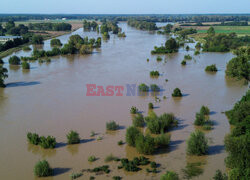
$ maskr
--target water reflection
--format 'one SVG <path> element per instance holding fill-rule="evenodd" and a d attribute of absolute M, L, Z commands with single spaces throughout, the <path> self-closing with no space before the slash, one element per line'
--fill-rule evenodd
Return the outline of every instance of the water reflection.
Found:
<path fill-rule="evenodd" d="M 17 65 L 9 65 L 9 69 L 12 71 L 16 72 L 21 69 L 21 66 Z"/>
<path fill-rule="evenodd" d="M 79 146 L 81 146 L 79 144 L 75 144 L 73 145 L 67 145 L 67 151 L 70 152 L 70 153 L 72 156 L 78 154 L 79 150 Z"/>
<path fill-rule="evenodd" d="M 32 47 L 33 49 L 37 49 L 42 50 L 44 48 L 44 44 L 33 44 Z"/>
<path fill-rule="evenodd" d="M 39 155 L 43 158 L 50 157 L 52 157 L 56 155 L 56 149 L 44 149 L 39 146 L 40 145 L 34 145 L 29 143 L 28 142 L 27 147 L 28 152 L 30 152 L 35 155 Z"/>

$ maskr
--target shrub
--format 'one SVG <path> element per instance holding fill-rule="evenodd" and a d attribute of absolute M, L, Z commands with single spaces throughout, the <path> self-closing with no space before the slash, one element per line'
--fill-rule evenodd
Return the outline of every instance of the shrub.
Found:
<path fill-rule="evenodd" d="M 195 130 L 197 131 L 191 133 L 190 136 L 190 137 L 187 141 L 187 153 L 193 155 L 203 155 L 207 154 L 208 150 L 208 144 L 207 146 L 208 141 L 203 132 L 202 132 L 198 130 Z"/>
<path fill-rule="evenodd" d="M 182 65 L 186 65 L 186 61 L 184 59 L 181 63 Z"/>
<path fill-rule="evenodd" d="M 172 171 L 168 171 L 160 177 L 160 180 L 179 180 L 178 174 Z"/>
<path fill-rule="evenodd" d="M 71 179 L 77 179 L 77 178 L 82 176 L 84 174 L 82 173 L 72 173 L 70 176 Z"/>
<path fill-rule="evenodd" d="M 53 39 L 50 41 L 50 45 L 53 46 L 62 46 L 62 44 L 60 40 L 58 39 Z"/>
<path fill-rule="evenodd" d="M 196 50 L 194 54 L 195 55 L 199 55 L 200 53 L 200 51 Z"/>
<path fill-rule="evenodd" d="M 148 105 L 149 110 L 150 109 L 153 109 L 154 107 L 153 103 L 150 102 Z"/>
<path fill-rule="evenodd" d="M 101 136 L 98 136 L 97 139 L 99 141 L 103 139 Z"/>
<path fill-rule="evenodd" d="M 151 161 L 153 162 L 150 163 L 150 167 L 153 168 L 157 168 L 157 166 L 156 162 Z"/>
<path fill-rule="evenodd" d="M 182 97 L 182 94 L 180 89 L 179 88 L 175 88 L 172 94 L 173 97 Z"/>
<path fill-rule="evenodd" d="M 81 45 L 80 52 L 79 50 L 80 54 L 91 54 L 93 51 L 93 47 L 91 45 L 87 45 L 83 44 L 85 45 Z"/>
<path fill-rule="evenodd" d="M 112 179 L 115 180 L 121 180 L 123 178 L 119 176 L 113 176 Z M 118 33 L 118 35 L 119 35 L 119 34 Z"/>
<path fill-rule="evenodd" d="M 122 38 L 126 37 L 126 36 L 125 32 L 120 33 L 122 32 L 118 32 L 118 37 L 124 37 Z"/>
<path fill-rule="evenodd" d="M 188 163 L 185 168 L 186 169 L 182 169 L 182 170 L 184 174 L 184 178 L 187 179 L 191 179 L 191 178 L 199 175 L 203 173 L 203 171 L 200 167 L 201 163 L 197 162 L 199 163 Z"/>
<path fill-rule="evenodd" d="M 134 106 L 132 106 L 130 110 L 131 115 L 132 114 L 136 114 L 138 111 L 138 109 Z"/>
<path fill-rule="evenodd" d="M 22 64 L 22 68 L 25 69 L 30 69 L 30 64 L 28 62 L 24 61 Z"/>
<path fill-rule="evenodd" d="M 144 118 L 142 114 L 136 114 L 133 118 L 133 126 L 138 127 L 144 127 Z"/>
<path fill-rule="evenodd" d="M 159 56 L 158 55 L 156 60 L 158 61 L 162 61 L 162 58 Z"/>
<path fill-rule="evenodd" d="M 187 52 L 188 50 L 189 52 L 190 48 L 187 44 L 186 49 Z"/>
<path fill-rule="evenodd" d="M 24 51 L 30 51 L 32 49 L 28 46 L 26 46 L 21 49 Z"/>
<path fill-rule="evenodd" d="M 118 141 L 117 145 L 118 144 L 119 145 L 123 145 L 124 143 L 122 140 Z"/>
<path fill-rule="evenodd" d="M 135 164 L 142 165 L 147 165 L 151 162 L 148 160 L 149 159 L 143 156 L 138 157 L 140 158 L 134 158 L 133 161 L 138 163 Z"/>
<path fill-rule="evenodd" d="M 167 147 L 170 143 L 170 138 L 171 136 L 167 134 L 161 134 L 161 135 L 154 138 L 154 140 L 156 147 L 160 148 L 165 147 Z"/>
<path fill-rule="evenodd" d="M 33 43 L 31 44 L 43 44 L 43 37 L 40 35 L 33 35 L 32 38 L 31 42 Z"/>
<path fill-rule="evenodd" d="M 201 47 L 201 43 L 199 41 L 195 46 L 196 49 L 200 49 Z"/>
<path fill-rule="evenodd" d="M 93 162 L 97 160 L 98 159 L 94 156 L 90 156 L 89 158 L 88 156 L 88 161 L 91 162 Z"/>
<path fill-rule="evenodd" d="M 13 56 L 9 58 L 9 64 L 14 65 L 20 65 L 20 58 L 16 56 Z"/>
<path fill-rule="evenodd" d="M 194 124 L 198 126 L 201 126 L 205 124 L 205 117 L 203 113 L 196 113 L 196 118 Z"/>
<path fill-rule="evenodd" d="M 177 124 L 178 123 L 174 120 L 174 116 L 173 114 L 169 114 L 165 113 L 160 116 L 159 117 L 154 114 L 152 114 L 145 118 L 145 120 L 147 124 L 147 126 L 151 133 L 155 134 L 159 134 L 164 132 L 166 131 L 173 126 Z"/>
<path fill-rule="evenodd" d="M 222 172 L 220 170 L 216 170 L 216 172 L 213 178 L 215 180 L 227 180 L 227 177 L 225 173 L 223 175 Z"/>
<path fill-rule="evenodd" d="M 119 159 L 112 154 L 111 154 L 107 156 L 106 157 L 104 161 L 107 162 L 109 162 Z"/>
<path fill-rule="evenodd" d="M 51 149 L 55 148 L 56 143 L 56 139 L 52 136 L 48 136 L 47 138 L 43 136 L 41 136 L 40 139 L 39 145 L 44 148 L 46 149 L 50 148 Z"/>
<path fill-rule="evenodd" d="M 208 107 L 206 106 L 202 106 L 200 110 L 200 114 L 209 115 L 210 111 Z"/>
<path fill-rule="evenodd" d="M 150 77 L 151 76 L 157 77 L 161 74 L 157 71 L 151 71 L 150 73 Z"/>
<path fill-rule="evenodd" d="M 188 55 L 185 55 L 184 58 L 186 60 L 191 60 L 192 59 L 192 55 L 191 57 L 188 53 Z"/>
<path fill-rule="evenodd" d="M 32 133 L 28 132 L 27 134 L 27 138 L 29 142 L 30 143 L 36 145 L 38 145 L 40 142 L 40 138 L 38 134 L 34 133 Z"/>
<path fill-rule="evenodd" d="M 206 123 L 203 127 L 203 130 L 211 130 L 212 128 L 212 126 L 207 124 Z"/>
<path fill-rule="evenodd" d="M 121 158 L 121 164 L 123 164 L 119 167 L 126 169 L 124 170 L 134 172 L 141 170 L 140 169 L 137 164 L 138 163 L 133 162 L 135 161 L 130 161 L 127 159 L 123 158 L 122 160 Z"/>
<path fill-rule="evenodd" d="M 155 92 L 159 92 L 160 91 L 160 87 L 159 86 L 155 84 L 151 84 L 150 87 L 151 91 Z"/>
<path fill-rule="evenodd" d="M 142 134 L 138 136 L 135 141 L 136 150 L 140 153 L 143 154 L 153 154 L 153 153 L 155 149 L 155 147 L 154 138 L 149 135 L 144 136 L 144 134 L 143 136 Z"/>
<path fill-rule="evenodd" d="M 106 130 L 118 130 L 119 129 L 119 125 L 114 121 L 109 121 L 111 122 L 107 122 L 106 125 Z"/>
<path fill-rule="evenodd" d="M 145 84 L 143 83 L 139 85 L 139 91 L 145 92 L 149 91 L 149 87 Z"/>
<path fill-rule="evenodd" d="M 89 169 L 90 172 L 104 172 L 108 174 L 110 172 L 109 167 L 108 165 L 104 165 L 102 166 L 96 167 L 92 169 Z"/>
<path fill-rule="evenodd" d="M 157 173 L 157 172 L 156 168 L 153 168 L 152 171 L 152 173 Z"/>
<path fill-rule="evenodd" d="M 91 136 L 92 137 L 96 135 L 96 134 L 92 129 L 90 137 Z"/>
<path fill-rule="evenodd" d="M 205 70 L 205 71 L 216 72 L 218 71 L 216 65 L 214 64 L 211 65 L 206 67 Z"/>
<path fill-rule="evenodd" d="M 76 144 L 80 143 L 80 139 L 79 134 L 75 131 L 71 130 L 67 135 L 67 140 L 68 144 Z"/>
<path fill-rule="evenodd" d="M 40 177 L 44 177 L 51 176 L 53 173 L 53 171 L 49 164 L 46 160 L 42 160 L 44 161 L 38 161 L 35 166 L 34 168 L 34 172 L 35 176 Z"/>
<path fill-rule="evenodd" d="M 142 133 L 135 127 L 132 126 L 130 127 L 126 130 L 126 143 L 127 141 L 128 145 L 133 146 L 135 146 L 135 142 L 137 137 L 138 136 Z"/>
<path fill-rule="evenodd" d="M 135 172 L 140 170 L 141 169 L 137 166 L 143 165 L 147 165 L 151 162 L 148 160 L 149 159 L 143 156 L 139 156 L 141 157 L 133 157 L 135 158 L 131 161 L 129 161 L 129 160 L 125 158 L 121 159 L 121 164 L 119 167 L 118 165 L 118 169 L 124 168 L 126 171 L 130 171 Z"/>

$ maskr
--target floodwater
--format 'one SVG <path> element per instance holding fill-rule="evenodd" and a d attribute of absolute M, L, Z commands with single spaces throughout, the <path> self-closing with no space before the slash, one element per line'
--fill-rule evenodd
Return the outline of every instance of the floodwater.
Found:
<path fill-rule="evenodd" d="M 53 57 L 51 63 L 47 64 L 31 63 L 31 69 L 25 71 L 17 67 L 9 67 L 8 62 L 3 65 L 9 69 L 9 77 L 5 81 L 8 87 L 0 90 L 0 179 L 36 179 L 33 174 L 33 167 L 38 160 L 46 159 L 54 169 L 56 175 L 46 179 L 69 179 L 69 175 L 73 172 L 78 172 L 83 169 L 96 167 L 100 165 L 109 164 L 111 169 L 111 174 L 98 175 L 95 179 L 110 179 L 115 175 L 121 176 L 125 179 L 157 179 L 168 170 L 176 171 L 182 179 L 183 175 L 182 170 L 188 162 L 199 161 L 203 162 L 204 173 L 195 179 L 211 179 L 217 169 L 225 170 L 224 159 L 226 155 L 223 144 L 224 135 L 230 131 L 228 121 L 222 112 L 232 108 L 234 103 L 240 99 L 247 90 L 247 86 L 241 82 L 225 78 L 226 63 L 234 56 L 230 53 L 202 53 L 193 60 L 187 61 L 185 68 L 180 64 L 185 54 L 194 54 L 194 44 L 188 44 L 192 49 L 188 52 L 182 49 L 177 53 L 163 56 L 163 62 L 156 62 L 156 56 L 149 54 L 154 46 L 163 44 L 169 37 L 135 29 L 130 27 L 125 23 L 119 24 L 128 36 L 124 39 L 111 35 L 111 39 L 103 43 L 101 49 L 97 50 L 91 55 L 73 55 Z M 129 112 L 131 106 L 135 106 L 146 115 L 149 102 L 153 102 L 156 107 L 155 112 L 159 114 L 173 112 L 179 121 L 179 126 L 171 131 L 171 143 L 169 148 L 159 151 L 153 156 L 146 156 L 162 165 L 158 169 L 160 173 L 154 174 L 146 173 L 145 168 L 137 173 L 129 173 L 117 168 L 119 162 L 105 163 L 104 158 L 111 153 L 116 156 L 131 158 L 138 155 L 135 149 L 126 145 L 118 146 L 117 142 L 121 140 L 125 141 L 126 128 L 132 124 L 131 116 Z M 208 106 L 212 112 L 209 118 L 215 122 L 213 130 L 205 132 L 210 141 L 209 155 L 201 157 L 191 157 L 186 155 L 186 141 L 189 135 L 195 128 L 193 124 L 195 115 L 203 104 Z M 94 97 L 86 96 L 86 84 L 93 84 L 105 86 L 112 85 L 126 86 L 128 84 L 139 84 L 141 83 L 162 85 L 162 94 L 168 98 L 164 100 L 160 95 L 161 102 L 155 102 L 154 96 L 126 96 L 126 88 L 122 96 Z M 27 143 L 26 132 L 35 132 L 43 136 L 51 135 L 56 137 L 58 144 L 54 150 L 45 150 Z M 82 138 L 81 144 L 66 146 L 66 134 L 71 130 L 76 130 Z M 107 133 L 105 129 L 106 121 L 114 120 L 123 127 L 115 133 Z M 172 90 L 178 86 L 184 93 L 184 97 L 175 99 L 171 97 Z M 214 74 L 206 73 L 203 68 L 215 63 L 220 71 Z M 72 33 L 92 37 L 97 37 L 96 32 L 84 32 L 80 29 Z M 149 72 L 153 70 L 157 70 L 162 74 L 158 79 L 150 79 Z M 90 164 L 87 160 L 90 155 L 94 155 L 100 159 Z M 71 34 L 58 37 L 65 44 Z M 16 52 L 16 56 L 28 56 L 31 52 Z M 45 41 L 44 46 L 39 48 L 50 49 L 49 41 Z M 91 173 L 85 173 L 80 179 L 89 179 Z M 89 137 L 92 130 L 99 134 L 94 137 Z M 104 137 L 100 142 L 96 140 L 97 136 Z M 149 63 L 145 60 L 149 58 Z"/>

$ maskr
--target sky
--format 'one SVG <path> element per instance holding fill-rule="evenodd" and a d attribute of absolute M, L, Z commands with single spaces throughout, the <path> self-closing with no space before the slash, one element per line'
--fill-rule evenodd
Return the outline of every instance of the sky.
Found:
<path fill-rule="evenodd" d="M 220 13 L 220 14 L 227 13 L 250 13 L 250 0 L 1 0 L 0 10 L 0 14 L 7 13 L 15 13 L 54 14 L 197 14 Z"/>

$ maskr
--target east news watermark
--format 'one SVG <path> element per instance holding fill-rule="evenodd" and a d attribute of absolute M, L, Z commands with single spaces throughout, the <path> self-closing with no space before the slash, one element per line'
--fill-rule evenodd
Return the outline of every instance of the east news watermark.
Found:
<path fill-rule="evenodd" d="M 142 92 L 137 84 L 116 85 L 105 85 L 90 84 L 86 84 L 86 90 L 87 88 L 86 95 L 87 96 L 148 96 L 152 95 L 163 96 L 163 86 L 159 85 L 158 86 L 159 88 L 157 92 L 151 89 L 149 85 L 149 87 L 148 91 L 144 92 Z"/>

